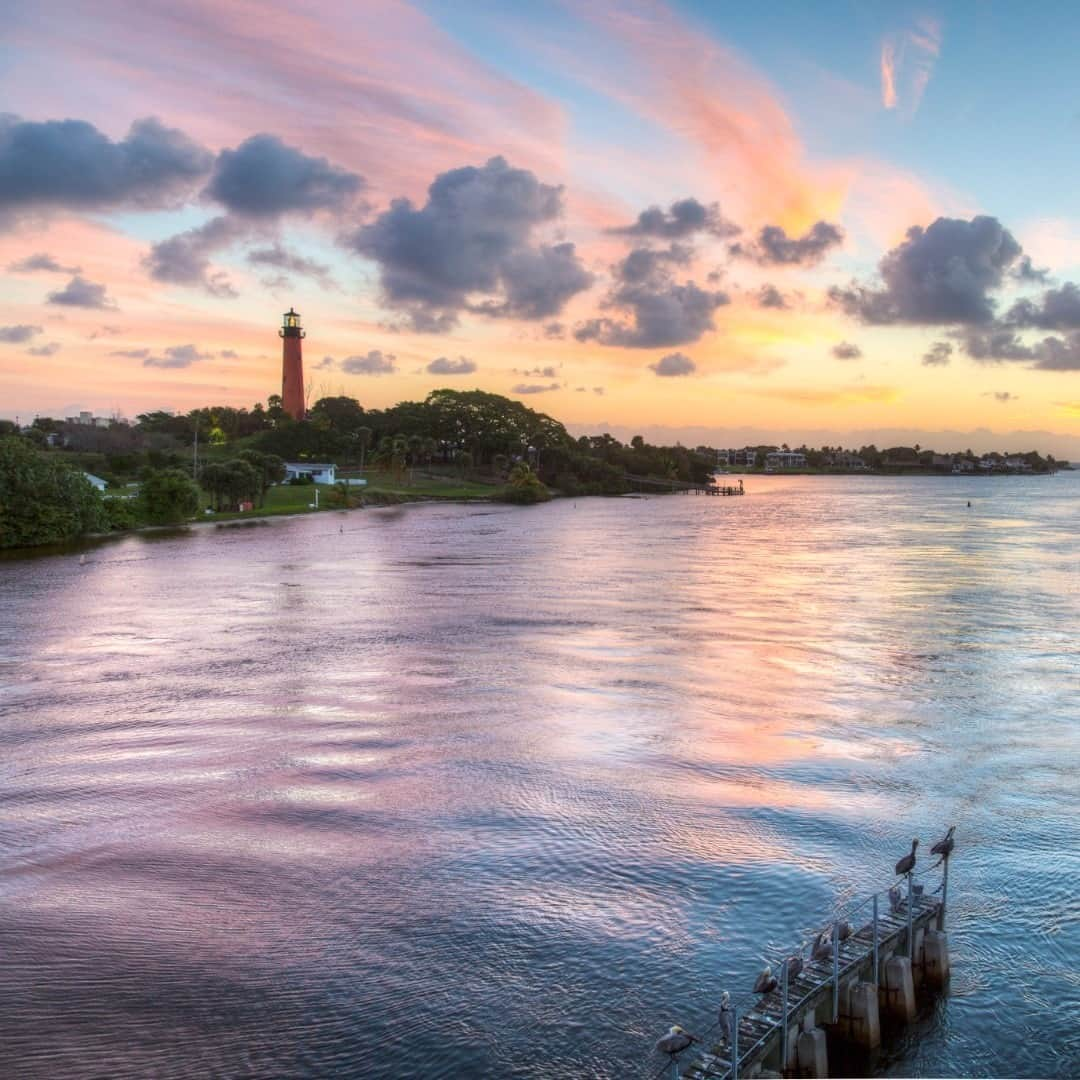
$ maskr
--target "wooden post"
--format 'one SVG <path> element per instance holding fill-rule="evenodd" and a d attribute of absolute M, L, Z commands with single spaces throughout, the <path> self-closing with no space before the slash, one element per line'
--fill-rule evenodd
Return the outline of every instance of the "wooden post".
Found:
<path fill-rule="evenodd" d="M 837 1023 L 839 1018 L 839 922 L 834 920 L 833 929 L 833 1023 Z"/>
<path fill-rule="evenodd" d="M 879 984 L 879 958 L 878 954 L 879 944 L 879 908 L 878 910 L 879 898 L 875 892 L 873 900 L 873 983 L 876 991 Z"/>
<path fill-rule="evenodd" d="M 945 921 L 947 897 L 948 873 L 949 858 L 946 854 L 943 859 L 943 871 L 942 894 L 941 903 L 939 907 L 938 924 L 938 930 L 942 933 L 945 929 Z"/>
<path fill-rule="evenodd" d="M 737 1004 L 733 1009 L 732 1059 L 730 1072 L 731 1076 L 731 1080 L 738 1080 L 739 1074 L 739 1010 Z"/>
<path fill-rule="evenodd" d="M 787 1064 L 788 1024 L 789 960 L 785 958 L 782 974 L 782 1018 L 781 1041 L 781 1071 L 785 1071 Z"/>
<path fill-rule="evenodd" d="M 912 871 L 908 871 L 907 876 L 907 957 L 909 961 L 913 961 L 913 934 L 912 925 L 913 917 L 912 906 L 913 902 L 912 889 Z"/>

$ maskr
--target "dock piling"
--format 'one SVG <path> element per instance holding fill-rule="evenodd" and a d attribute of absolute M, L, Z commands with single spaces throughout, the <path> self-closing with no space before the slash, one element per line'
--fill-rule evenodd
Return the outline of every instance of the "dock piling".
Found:
<path fill-rule="evenodd" d="M 907 956 L 910 963 L 913 959 L 913 932 L 912 928 L 913 910 L 912 871 L 908 870 L 907 877 Z"/>
<path fill-rule="evenodd" d="M 834 920 L 832 933 L 833 937 L 832 978 L 833 982 L 832 1011 L 832 1017 L 833 1023 L 838 1022 L 839 1016 L 839 922 Z"/>
<path fill-rule="evenodd" d="M 879 897 L 876 892 L 873 897 L 873 947 L 872 970 L 872 980 L 876 992 L 879 985 Z"/>

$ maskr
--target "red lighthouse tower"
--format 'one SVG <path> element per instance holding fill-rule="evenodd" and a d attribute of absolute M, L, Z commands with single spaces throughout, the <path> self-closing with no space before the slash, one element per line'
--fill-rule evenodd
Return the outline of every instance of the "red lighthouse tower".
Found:
<path fill-rule="evenodd" d="M 306 417 L 301 342 L 306 332 L 300 327 L 300 316 L 291 308 L 283 317 L 284 322 L 279 334 L 283 340 L 282 391 L 281 395 L 283 409 L 293 419 L 299 421 Z"/>

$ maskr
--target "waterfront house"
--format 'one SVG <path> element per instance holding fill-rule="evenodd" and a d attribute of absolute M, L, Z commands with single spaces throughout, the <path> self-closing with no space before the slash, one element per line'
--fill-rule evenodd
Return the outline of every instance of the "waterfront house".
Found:
<path fill-rule="evenodd" d="M 794 469 L 806 467 L 806 456 L 803 452 L 777 450 L 766 453 L 766 468 L 777 469 Z"/>
<path fill-rule="evenodd" d="M 317 484 L 326 484 L 333 485 L 336 481 L 336 465 L 332 463 L 290 462 L 284 462 L 286 482 L 296 479 L 308 479 Z"/>
<path fill-rule="evenodd" d="M 99 491 L 105 491 L 107 487 L 107 482 L 106 480 L 88 472 L 83 471 L 83 476 L 90 482 L 93 487 Z"/>

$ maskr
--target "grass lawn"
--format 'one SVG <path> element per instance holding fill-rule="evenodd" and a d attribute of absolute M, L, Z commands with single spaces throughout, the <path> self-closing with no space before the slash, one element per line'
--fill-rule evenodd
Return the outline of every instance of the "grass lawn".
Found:
<path fill-rule="evenodd" d="M 403 501 L 432 498 L 457 499 L 489 498 L 495 489 L 493 485 L 474 482 L 451 476 L 417 478 L 412 484 L 396 482 L 389 474 L 371 473 L 368 486 L 351 488 L 351 495 L 358 505 L 360 497 L 365 496 L 375 501 L 384 496 Z M 269 516 L 315 512 L 312 505 L 318 490 L 319 511 L 341 509 L 335 488 L 325 485 L 294 485 L 284 484 L 271 487 L 267 492 L 264 506 L 247 512 L 226 511 L 202 515 L 207 521 L 225 521 Z M 210 495 L 202 492 L 202 506 L 204 510 L 211 505 Z"/>

